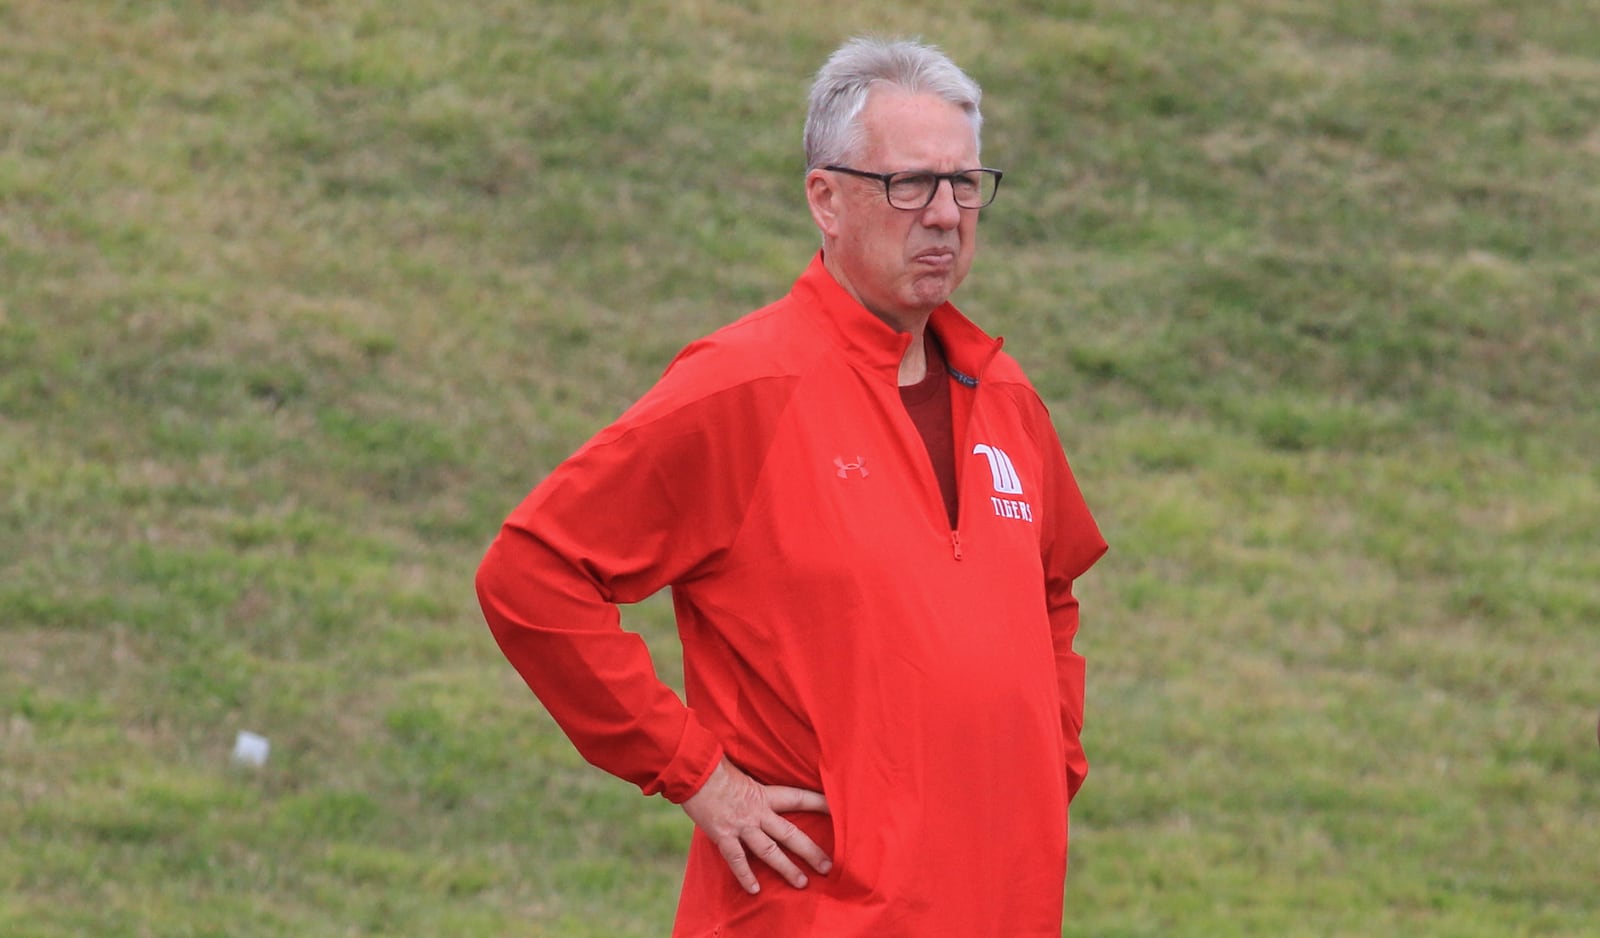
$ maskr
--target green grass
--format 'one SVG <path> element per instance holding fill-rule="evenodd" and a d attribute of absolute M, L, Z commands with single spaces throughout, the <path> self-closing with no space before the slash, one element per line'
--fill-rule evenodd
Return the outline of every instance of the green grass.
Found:
<path fill-rule="evenodd" d="M 1476 0 L 809 4 L 479 2 L 0 2 L 0 932 L 9 935 L 662 935 L 671 916 L 688 826 L 678 811 L 584 765 L 495 651 L 470 592 L 476 562 L 505 512 L 551 467 L 646 388 L 681 344 L 784 291 L 817 244 L 801 199 L 799 133 L 808 76 L 845 34 L 911 25 L 971 68 L 988 93 L 985 160 L 1009 173 L 961 304 L 1023 361 L 1048 401 L 1114 551 L 1083 583 L 1092 776 L 1076 808 L 1064 936 L 1577 936 L 1600 920 L 1600 793 L 1594 629 L 1600 618 L 1600 335 L 1600 14 L 1592 3 Z M 628 613 L 670 675 L 678 669 L 668 604 L 659 596 Z M 272 758 L 256 773 L 228 765 L 234 734 L 246 728 L 271 738 Z"/>

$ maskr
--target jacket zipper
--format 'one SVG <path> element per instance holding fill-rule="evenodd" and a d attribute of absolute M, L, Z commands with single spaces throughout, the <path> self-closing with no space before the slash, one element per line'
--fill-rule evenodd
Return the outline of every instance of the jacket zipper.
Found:
<path fill-rule="evenodd" d="M 950 530 L 950 537 L 953 559 L 959 561 L 964 560 L 959 531 L 962 518 L 960 491 L 964 483 L 965 474 L 960 456 L 961 451 L 965 448 L 970 431 L 970 424 L 977 410 L 977 402 L 975 398 L 968 412 L 966 425 L 959 429 L 959 443 L 956 468 L 957 500 L 957 516 L 956 523 Z M 997 340 L 986 353 L 978 370 L 980 374 L 987 369 L 988 364 L 1003 346 L 1003 340 Z M 942 518 L 944 514 L 937 479 L 933 481 L 934 496 L 940 503 L 938 513 Z M 977 390 L 978 379 L 973 377 L 966 379 L 973 382 L 973 389 Z M 951 369 L 947 358 L 946 369 Z M 911 430 L 916 433 L 914 425 Z"/>
<path fill-rule="evenodd" d="M 964 559 L 959 531 L 960 526 L 965 517 L 961 496 L 965 483 L 966 474 L 963 455 L 970 440 L 971 423 L 977 412 L 978 407 L 977 394 L 979 390 L 978 378 L 974 377 L 967 379 L 972 381 L 974 397 L 968 410 L 965 423 L 962 427 L 951 429 L 959 432 L 959 444 L 956 457 L 957 511 L 956 525 L 950 531 L 953 557 L 957 562 Z M 1003 340 L 997 340 L 985 355 L 978 369 L 980 375 L 987 370 L 987 366 L 1003 345 Z M 950 368 L 947 357 L 946 368 Z"/>

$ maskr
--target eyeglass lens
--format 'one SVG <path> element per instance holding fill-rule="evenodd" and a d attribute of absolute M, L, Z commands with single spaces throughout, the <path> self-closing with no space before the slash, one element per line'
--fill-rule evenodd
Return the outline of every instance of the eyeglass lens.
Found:
<path fill-rule="evenodd" d="M 997 175 L 991 172 L 973 171 L 953 176 L 942 176 L 926 173 L 901 173 L 892 175 L 887 182 L 888 199 L 896 208 L 919 209 L 929 204 L 935 196 L 938 182 L 949 178 L 956 204 L 964 208 L 982 208 L 995 198 L 998 182 Z"/>

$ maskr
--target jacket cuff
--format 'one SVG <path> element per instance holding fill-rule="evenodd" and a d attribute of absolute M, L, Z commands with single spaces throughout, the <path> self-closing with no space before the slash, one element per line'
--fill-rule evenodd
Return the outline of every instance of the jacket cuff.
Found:
<path fill-rule="evenodd" d="M 672 803 L 679 804 L 696 794 L 709 778 L 724 756 L 724 750 L 719 740 L 708 730 L 703 727 L 690 711 L 687 715 L 677 749 L 669 763 L 659 776 L 643 789 L 646 795 L 661 793 Z"/>

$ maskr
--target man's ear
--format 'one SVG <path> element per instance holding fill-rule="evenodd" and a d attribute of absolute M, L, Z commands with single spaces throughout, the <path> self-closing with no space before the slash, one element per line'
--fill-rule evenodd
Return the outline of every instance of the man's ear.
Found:
<path fill-rule="evenodd" d="M 815 223 L 825 238 L 832 238 L 836 236 L 838 227 L 839 201 L 843 193 L 836 187 L 835 182 L 825 171 L 818 169 L 809 172 L 805 180 L 807 201 Z"/>

